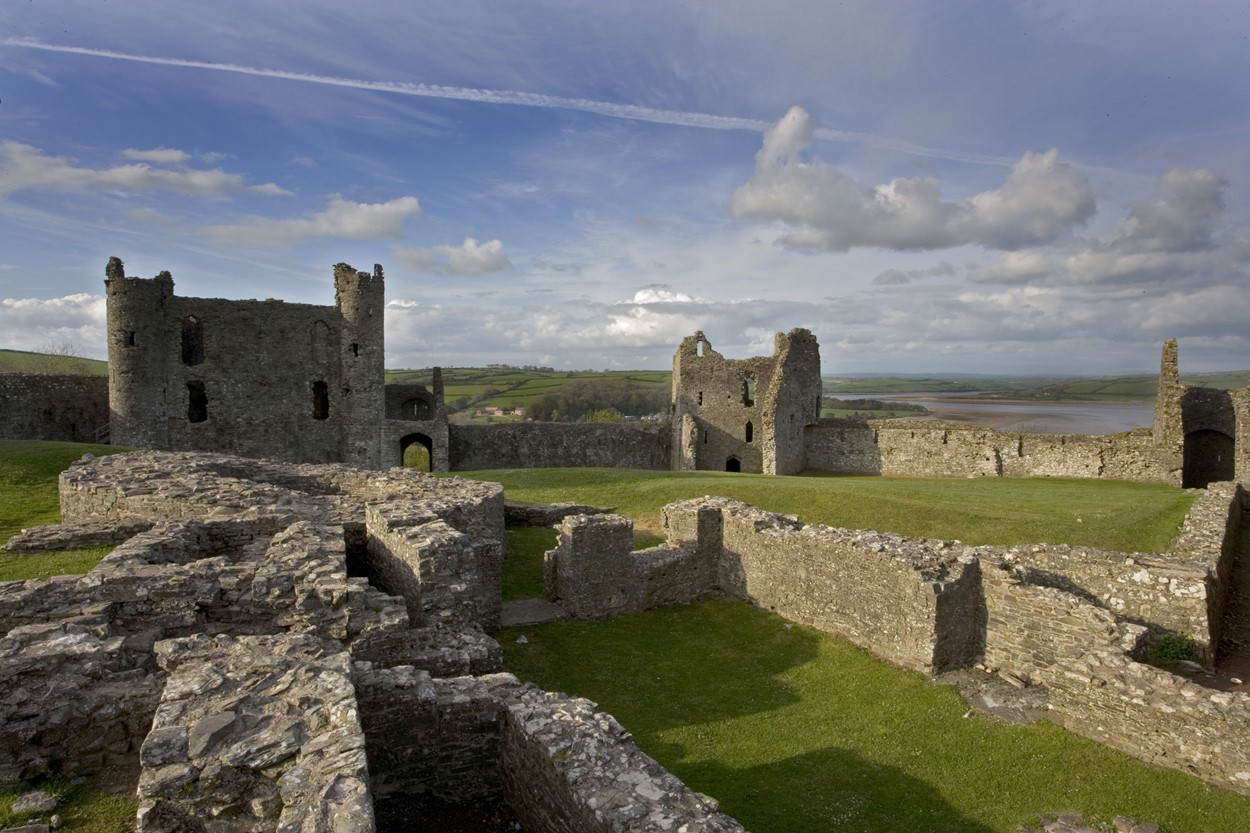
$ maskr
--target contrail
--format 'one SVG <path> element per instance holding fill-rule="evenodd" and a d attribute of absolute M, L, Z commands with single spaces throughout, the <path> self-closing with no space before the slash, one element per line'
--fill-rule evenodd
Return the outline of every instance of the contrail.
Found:
<path fill-rule="evenodd" d="M 404 82 L 387 82 L 303 73 L 233 64 L 133 54 L 94 48 L 49 44 L 33 39 L 0 38 L 0 45 L 11 47 L 165 66 L 188 68 L 419 97 L 548 109 L 567 109 L 614 118 L 704 129 L 762 132 L 773 125 L 764 120 L 654 108 L 636 105 L 508 90 L 498 90 Z M 918 156 L 994 166 L 1012 166 L 1017 160 L 1003 157 L 973 154 L 928 147 L 870 134 L 817 127 L 813 135 L 822 140 L 871 145 Z"/>

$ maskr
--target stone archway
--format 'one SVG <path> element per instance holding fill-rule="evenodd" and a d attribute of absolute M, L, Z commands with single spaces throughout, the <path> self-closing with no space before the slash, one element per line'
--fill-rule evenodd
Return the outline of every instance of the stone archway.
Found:
<path fill-rule="evenodd" d="M 731 456 L 727 460 L 725 466 L 725 471 L 730 472 L 741 472 L 741 461 L 736 457 Z"/>
<path fill-rule="evenodd" d="M 1186 434 L 1184 441 L 1182 487 L 1188 488 L 1204 488 L 1211 483 L 1231 480 L 1235 479 L 1235 458 L 1236 444 L 1234 439 L 1223 432 L 1210 429 L 1202 429 Z"/>
<path fill-rule="evenodd" d="M 432 471 L 433 449 L 433 440 L 428 436 L 421 433 L 411 433 L 400 439 L 400 453 L 401 465 L 414 468 L 426 472 Z M 420 453 L 423 448 L 424 454 Z"/>

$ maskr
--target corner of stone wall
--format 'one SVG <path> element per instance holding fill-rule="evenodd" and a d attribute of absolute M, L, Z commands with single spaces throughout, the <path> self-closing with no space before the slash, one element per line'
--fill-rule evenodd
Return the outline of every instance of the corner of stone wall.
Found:
<path fill-rule="evenodd" d="M 634 745 L 630 734 L 610 715 L 596 711 L 593 703 L 527 686 L 511 697 L 504 716 L 501 746 L 507 801 L 526 831 L 586 831 L 592 833 L 627 830 L 639 833 L 672 833 L 676 831 L 701 831 L 705 833 L 744 833 L 740 823 L 720 811 L 716 800 L 693 791 Z"/>
<path fill-rule="evenodd" d="M 565 518 L 558 527 L 558 545 L 544 557 L 544 581 L 546 598 L 559 604 L 574 618 L 595 619 L 642 611 L 669 604 L 693 600 L 715 590 L 719 548 L 696 547 L 686 540 L 632 552 L 633 529 L 632 520 L 618 515 L 574 515 Z M 715 525 L 713 515 L 702 515 L 696 510 L 689 520 L 679 520 L 680 512 L 675 514 L 673 522 L 686 529 L 681 534 L 697 534 L 699 523 Z"/>

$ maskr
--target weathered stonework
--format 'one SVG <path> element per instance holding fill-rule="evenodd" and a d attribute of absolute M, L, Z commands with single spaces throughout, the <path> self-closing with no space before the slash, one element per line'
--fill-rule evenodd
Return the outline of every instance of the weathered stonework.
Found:
<path fill-rule="evenodd" d="M 668 468 L 668 425 L 660 422 L 631 422 L 623 424 L 586 423 L 510 423 L 494 425 L 450 425 L 449 430 L 449 458 L 452 471 L 506 468 L 584 467 L 612 467 L 663 470 Z"/>
<path fill-rule="evenodd" d="M 821 405 L 820 349 L 812 332 L 798 328 L 786 334 L 776 333 L 774 356 L 729 361 L 714 350 L 701 331 L 683 340 L 673 359 L 671 469 L 676 470 L 721 470 L 793 475 L 805 469 L 804 428 L 818 421 Z"/>
<path fill-rule="evenodd" d="M 151 451 L 80 461 L 61 478 L 63 506 L 76 525 L 27 533 L 25 546 L 97 538 L 111 521 L 131 536 L 85 575 L 0 585 L 0 675 L 10 683 L 0 703 L 0 785 L 43 777 L 134 773 L 139 801 L 138 828 L 146 833 L 335 831 L 350 833 L 405 829 L 414 806 L 439 815 L 451 807 L 499 806 L 494 819 L 520 817 L 531 831 L 741 829 L 640 752 L 616 723 L 587 704 L 538 691 L 500 673 L 500 647 L 481 630 L 497 621 L 504 510 L 500 486 L 399 470 L 382 473 L 331 465 L 299 465 L 216 455 Z M 544 759 L 537 751 L 559 746 L 560 760 Z"/>
<path fill-rule="evenodd" d="M 339 263 L 334 270 L 336 301 L 334 306 L 176 297 L 172 278 L 167 271 L 150 280 L 126 277 L 121 261 L 113 257 L 107 268 L 110 433 L 114 444 L 159 449 L 214 451 L 293 461 L 350 463 L 375 469 L 381 466 L 381 422 L 384 414 L 383 275 L 378 265 L 370 275 Z"/>
<path fill-rule="evenodd" d="M 109 422 L 108 395 L 108 379 L 102 376 L 29 374 L 0 374 L 0 437 L 12 439 L 93 442 L 107 441 L 106 433 Z"/>

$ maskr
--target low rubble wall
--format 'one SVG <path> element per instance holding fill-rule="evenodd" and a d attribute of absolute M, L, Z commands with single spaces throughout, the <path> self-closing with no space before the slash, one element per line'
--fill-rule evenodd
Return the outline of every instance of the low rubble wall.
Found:
<path fill-rule="evenodd" d="M 558 526 L 558 547 L 546 553 L 544 561 L 544 582 L 547 599 L 559 603 L 572 617 L 591 619 L 612 617 L 697 598 L 716 589 L 716 554 L 690 547 L 663 545 L 632 552 L 633 528 L 631 519 L 616 515 L 573 515 L 565 518 Z"/>

